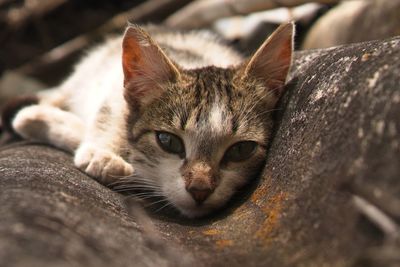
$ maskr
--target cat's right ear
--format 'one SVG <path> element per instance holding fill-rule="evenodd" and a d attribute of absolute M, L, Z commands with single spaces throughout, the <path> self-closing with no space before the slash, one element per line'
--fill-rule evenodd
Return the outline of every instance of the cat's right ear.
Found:
<path fill-rule="evenodd" d="M 284 86 L 292 62 L 294 30 L 294 24 L 291 22 L 282 25 L 276 30 L 272 34 L 260 47 L 244 67 L 244 76 L 242 73 L 242 78 L 248 78 L 255 79 L 263 83 L 267 93 L 274 97 L 276 101 L 283 92 Z"/>
<path fill-rule="evenodd" d="M 179 78 L 179 72 L 176 66 L 168 58 L 158 45 L 153 41 L 149 35 L 138 26 L 133 25 L 128 27 L 123 38 L 122 49 L 123 50 L 122 61 L 124 76 L 124 86 L 125 90 L 124 95 L 128 103 L 141 106 L 146 105 L 161 94 L 166 83 L 175 83 Z"/>

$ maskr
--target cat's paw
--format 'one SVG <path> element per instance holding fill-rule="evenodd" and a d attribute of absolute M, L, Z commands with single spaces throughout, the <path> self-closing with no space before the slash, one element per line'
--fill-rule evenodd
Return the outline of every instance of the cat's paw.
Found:
<path fill-rule="evenodd" d="M 70 151 L 74 151 L 79 145 L 83 137 L 84 129 L 84 125 L 80 118 L 71 113 L 52 106 L 44 105 L 32 105 L 23 108 L 18 112 L 12 122 L 12 127 L 16 133 L 25 139 L 37 141 L 49 144 Z"/>
<path fill-rule="evenodd" d="M 24 138 L 29 139 L 33 139 L 38 140 L 42 139 L 41 137 L 45 135 L 48 128 L 47 123 L 47 114 L 43 110 L 42 106 L 38 105 L 34 105 L 22 108 L 16 115 L 12 122 L 12 127 L 15 131 L 17 133 Z"/>
<path fill-rule="evenodd" d="M 131 176 L 134 170 L 132 166 L 119 156 L 112 152 L 104 149 L 98 148 L 92 145 L 88 145 L 84 144 L 77 149 L 74 160 L 74 165 L 89 175 L 95 178 L 105 185 L 107 185 L 113 182 L 118 181 L 118 179 L 122 177 Z"/>

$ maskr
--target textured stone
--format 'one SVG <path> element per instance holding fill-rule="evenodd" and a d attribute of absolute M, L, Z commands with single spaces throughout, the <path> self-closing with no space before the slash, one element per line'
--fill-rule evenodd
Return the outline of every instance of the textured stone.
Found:
<path fill-rule="evenodd" d="M 4 103 L 9 99 L 17 96 L 33 94 L 40 90 L 47 88 L 43 84 L 33 79 L 26 76 L 21 75 L 15 72 L 6 72 L 0 76 L 0 110 Z"/>
<path fill-rule="evenodd" d="M 330 47 L 343 44 L 353 43 L 372 40 L 384 39 L 400 35 L 400 0 L 375 0 L 371 1 L 365 0 L 353 0 L 351 1 L 344 1 L 333 8 L 326 14 L 316 21 L 307 34 L 302 45 L 303 49 L 322 48 Z"/>
<path fill-rule="evenodd" d="M 63 152 L 48 147 L 31 144 L 11 145 L 2 148 L 0 155 L 0 219 L 0 266 L 157 266 L 180 266 L 180 262 L 189 263 L 184 258 L 177 262 L 165 253 L 164 244 L 158 247 L 153 237 L 143 233 L 143 229 L 130 217 L 123 200 L 122 196 L 102 186 L 89 177 L 73 167 L 71 156 Z"/>

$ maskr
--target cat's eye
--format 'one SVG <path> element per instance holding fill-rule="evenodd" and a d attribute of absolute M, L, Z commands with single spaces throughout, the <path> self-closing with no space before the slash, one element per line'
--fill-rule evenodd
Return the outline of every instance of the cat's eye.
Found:
<path fill-rule="evenodd" d="M 156 132 L 156 138 L 159 145 L 166 152 L 179 155 L 180 157 L 184 157 L 185 151 L 184 145 L 181 139 L 177 136 L 173 134 L 166 132 Z"/>
<path fill-rule="evenodd" d="M 243 161 L 249 158 L 255 153 L 257 146 L 258 146 L 256 142 L 252 141 L 243 141 L 235 144 L 230 147 L 226 152 L 224 156 L 224 160 L 226 161 L 237 162 Z"/>

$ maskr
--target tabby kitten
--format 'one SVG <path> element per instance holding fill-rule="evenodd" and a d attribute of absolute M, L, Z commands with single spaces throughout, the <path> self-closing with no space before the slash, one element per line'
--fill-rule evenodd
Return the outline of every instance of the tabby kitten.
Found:
<path fill-rule="evenodd" d="M 249 60 L 244 60 L 242 56 L 207 32 L 203 31 L 180 33 L 153 26 L 141 28 L 132 24 L 127 28 L 123 37 L 114 38 L 93 50 L 79 63 L 71 76 L 58 87 L 38 94 L 38 104 L 23 107 L 12 121 L 13 130 L 24 138 L 48 143 L 74 153 L 74 163 L 80 169 L 101 182 L 110 185 L 118 181 L 129 184 L 138 183 L 144 188 L 150 188 L 154 195 L 160 196 L 186 216 L 191 217 L 202 216 L 223 206 L 239 188 L 260 172 L 266 157 L 266 147 L 270 136 L 272 123 L 271 114 L 283 90 L 292 57 L 294 27 L 291 22 L 278 28 L 261 46 Z"/>

